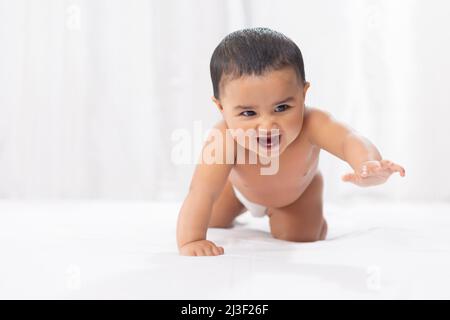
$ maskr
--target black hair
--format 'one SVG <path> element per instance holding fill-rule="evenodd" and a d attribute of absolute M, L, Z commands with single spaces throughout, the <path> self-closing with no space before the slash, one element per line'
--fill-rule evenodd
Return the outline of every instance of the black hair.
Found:
<path fill-rule="evenodd" d="M 261 75 L 266 72 L 272 70 L 278 70 L 284 67 L 289 66 L 293 67 L 302 84 L 305 82 L 305 74 L 302 54 L 298 46 L 292 40 L 281 33 L 267 28 L 249 28 L 230 33 L 223 39 L 215 49 L 212 55 L 210 63 L 210 71 L 213 87 L 214 97 L 219 100 L 220 92 L 220 82 L 224 76 L 231 76 L 231 78 L 238 78 L 244 75 Z"/>

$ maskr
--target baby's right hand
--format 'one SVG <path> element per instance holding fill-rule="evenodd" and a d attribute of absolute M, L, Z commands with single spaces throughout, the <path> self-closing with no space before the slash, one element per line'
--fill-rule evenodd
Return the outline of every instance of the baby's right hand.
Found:
<path fill-rule="evenodd" d="M 206 240 L 200 240 L 185 244 L 184 246 L 180 248 L 180 254 L 186 256 L 213 256 L 220 255 L 224 254 L 224 248 L 216 246 L 213 242 Z"/>

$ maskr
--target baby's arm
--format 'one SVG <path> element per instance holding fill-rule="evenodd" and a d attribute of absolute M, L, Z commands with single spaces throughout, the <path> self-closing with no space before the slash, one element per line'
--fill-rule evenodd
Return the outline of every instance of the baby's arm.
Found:
<path fill-rule="evenodd" d="M 228 142 L 214 145 L 222 148 L 222 154 L 215 152 L 212 162 L 203 161 L 210 153 L 211 148 L 215 141 L 206 142 L 203 147 L 201 156 L 195 169 L 189 189 L 189 193 L 185 199 L 180 211 L 177 224 L 177 242 L 179 251 L 181 255 L 196 256 L 215 255 L 224 254 L 223 248 L 216 246 L 213 242 L 206 240 L 206 235 L 211 214 L 214 202 L 219 196 L 225 184 L 234 163 L 226 164 L 226 154 L 231 151 L 226 149 L 226 145 L 234 144 L 232 138 L 227 139 L 225 133 L 226 127 L 222 121 L 214 129 L 208 138 L 212 138 L 212 134 L 222 134 L 222 141 Z"/>
<path fill-rule="evenodd" d="M 351 128 L 337 121 L 327 112 L 314 108 L 309 108 L 307 127 L 307 132 L 309 140 L 314 144 L 345 161 L 353 168 L 354 173 L 345 174 L 342 178 L 345 181 L 352 182 L 360 186 L 371 186 L 380 184 L 385 182 L 393 172 L 399 172 L 402 177 L 406 175 L 404 168 L 388 160 L 383 160 L 379 151 L 369 140 L 361 135 Z"/>

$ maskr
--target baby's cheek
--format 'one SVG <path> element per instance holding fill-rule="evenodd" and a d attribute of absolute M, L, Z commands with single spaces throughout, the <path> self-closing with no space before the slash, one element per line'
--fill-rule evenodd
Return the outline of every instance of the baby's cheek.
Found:
<path fill-rule="evenodd" d="M 293 129 L 288 131 L 285 138 L 286 138 L 285 142 L 287 145 L 291 144 L 294 140 L 298 138 L 301 133 L 301 126 L 294 128 Z"/>

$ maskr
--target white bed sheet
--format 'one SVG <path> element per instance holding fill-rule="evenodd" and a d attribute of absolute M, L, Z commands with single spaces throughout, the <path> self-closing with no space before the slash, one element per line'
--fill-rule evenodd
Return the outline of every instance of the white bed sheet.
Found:
<path fill-rule="evenodd" d="M 175 232 L 179 203 L 70 202 L 32 202 L 0 201 L 0 299 L 260 299 L 381 299 L 450 298 L 450 204 L 399 204 L 367 203 L 339 205 L 324 205 L 329 227 L 328 240 L 314 243 L 293 243 L 273 239 L 269 233 L 268 218 L 254 218 L 248 212 L 239 217 L 237 225 L 232 229 L 209 229 L 208 238 L 225 247 L 225 255 L 216 257 L 180 257 L 176 251 Z"/>

